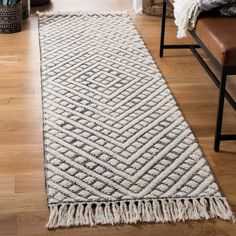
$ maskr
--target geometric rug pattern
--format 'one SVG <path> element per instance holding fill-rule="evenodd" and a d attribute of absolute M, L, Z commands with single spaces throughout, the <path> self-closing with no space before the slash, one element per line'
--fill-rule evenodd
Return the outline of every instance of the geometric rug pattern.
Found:
<path fill-rule="evenodd" d="M 83 206 L 83 216 L 90 213 L 85 213 L 90 203 L 105 209 L 105 204 L 117 203 L 120 211 L 123 203 L 130 209 L 131 201 L 145 208 L 135 221 L 160 221 L 161 216 L 148 219 L 144 215 L 153 211 L 153 202 L 160 203 L 163 212 L 163 204 L 173 199 L 174 204 L 181 204 L 187 209 L 182 199 L 189 199 L 189 205 L 193 203 L 193 199 L 205 199 L 206 203 L 201 202 L 201 208 L 211 199 L 223 199 L 213 176 L 193 134 L 176 103 L 165 81 L 134 26 L 128 14 L 124 13 L 108 14 L 83 13 L 71 14 L 47 14 L 39 16 L 43 106 L 46 180 L 48 203 L 51 208 L 52 214 L 60 214 L 60 206 L 65 206 L 64 211 L 68 211 L 73 203 L 74 209 L 72 219 L 54 219 L 51 227 L 76 225 L 75 209 Z M 115 218 L 113 209 L 110 217 L 104 215 L 104 219 L 99 221 L 95 215 L 81 221 L 77 220 L 77 224 L 115 223 L 126 222 L 125 219 L 105 221 L 109 218 Z M 174 221 L 174 213 L 169 216 L 163 216 L 163 221 Z M 199 213 L 199 218 L 208 218 Z M 130 222 L 135 222 L 131 218 L 127 216 Z"/>

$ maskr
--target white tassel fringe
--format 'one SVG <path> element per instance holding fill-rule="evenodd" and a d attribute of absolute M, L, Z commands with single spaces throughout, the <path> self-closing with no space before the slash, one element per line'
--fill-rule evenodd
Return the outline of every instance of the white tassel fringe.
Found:
<path fill-rule="evenodd" d="M 128 11 L 110 11 L 84 11 L 80 10 L 82 11 L 74 11 L 76 12 L 70 11 L 55 11 L 57 12 L 49 11 L 43 11 L 45 12 L 36 11 L 36 15 L 41 16 L 55 16 L 55 17 L 59 15 L 77 15 L 79 16 L 84 15 L 104 15 L 104 16 L 112 14 L 121 15 L 128 15 Z"/>
<path fill-rule="evenodd" d="M 175 23 L 177 26 L 178 27 L 177 38 L 181 39 L 182 38 L 187 36 L 187 32 L 188 28 L 190 30 L 194 29 L 196 24 L 197 18 L 199 16 L 200 12 L 200 5 L 199 0 L 175 0 L 174 5 L 174 9 Z"/>
<path fill-rule="evenodd" d="M 99 224 L 111 224 L 126 223 L 149 222 L 175 222 L 189 220 L 197 220 L 202 219 L 217 218 L 217 217 L 235 222 L 235 218 L 225 198 L 221 197 L 211 197 L 209 198 L 197 198 L 175 199 L 134 200 L 117 202 L 99 203 L 71 203 L 59 205 L 50 205 L 50 214 L 49 221 L 46 227 L 51 228 L 88 225 L 91 226 Z"/>

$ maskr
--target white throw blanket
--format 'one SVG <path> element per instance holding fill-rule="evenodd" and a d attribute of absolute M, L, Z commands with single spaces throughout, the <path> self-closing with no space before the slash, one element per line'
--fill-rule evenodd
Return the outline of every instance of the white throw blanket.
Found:
<path fill-rule="evenodd" d="M 178 27 L 178 29 L 177 38 L 181 38 L 186 37 L 188 28 L 190 30 L 191 30 L 195 28 L 196 22 L 198 17 L 201 12 L 209 11 L 216 8 L 221 7 L 232 7 L 232 5 L 235 9 L 236 1 L 236 0 L 175 0 L 174 5 L 174 9 L 175 23 Z M 224 12 L 220 12 L 220 14 L 229 15 Z"/>

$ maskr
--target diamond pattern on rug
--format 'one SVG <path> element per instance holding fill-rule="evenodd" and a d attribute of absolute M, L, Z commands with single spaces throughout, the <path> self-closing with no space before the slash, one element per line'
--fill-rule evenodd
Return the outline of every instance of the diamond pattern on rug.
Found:
<path fill-rule="evenodd" d="M 59 15 L 47 14 L 40 16 L 39 20 L 41 55 L 44 121 L 45 161 L 48 202 L 50 207 L 56 204 L 77 203 L 89 203 L 118 202 L 135 200 L 166 199 L 217 197 L 221 197 L 218 187 L 198 145 L 188 125 L 180 111 L 166 83 L 127 14 L 85 14 Z"/>

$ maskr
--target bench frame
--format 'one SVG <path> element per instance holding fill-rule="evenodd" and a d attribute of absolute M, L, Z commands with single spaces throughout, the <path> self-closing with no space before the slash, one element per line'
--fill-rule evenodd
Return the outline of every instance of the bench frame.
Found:
<path fill-rule="evenodd" d="M 224 98 L 226 98 L 235 111 L 236 109 L 236 102 L 228 92 L 226 88 L 226 81 L 228 75 L 236 75 L 236 67 L 226 67 L 222 66 L 207 48 L 200 39 L 195 33 L 194 31 L 188 31 L 195 40 L 197 44 L 187 44 L 181 45 L 167 44 L 169 45 L 164 44 L 165 32 L 166 13 L 166 9 L 167 3 L 172 9 L 173 7 L 169 0 L 163 0 L 163 6 L 162 23 L 161 27 L 160 48 L 160 57 L 163 58 L 164 49 L 190 49 L 195 57 L 197 58 L 200 63 L 206 71 L 210 77 L 219 89 L 218 108 L 215 133 L 214 149 L 217 153 L 220 148 L 220 142 L 224 140 L 224 141 L 231 140 L 236 140 L 236 134 L 222 134 L 222 126 L 224 107 Z M 218 78 L 206 63 L 202 57 L 197 50 L 197 48 L 201 48 L 220 72 L 221 76 L 220 81 Z"/>

